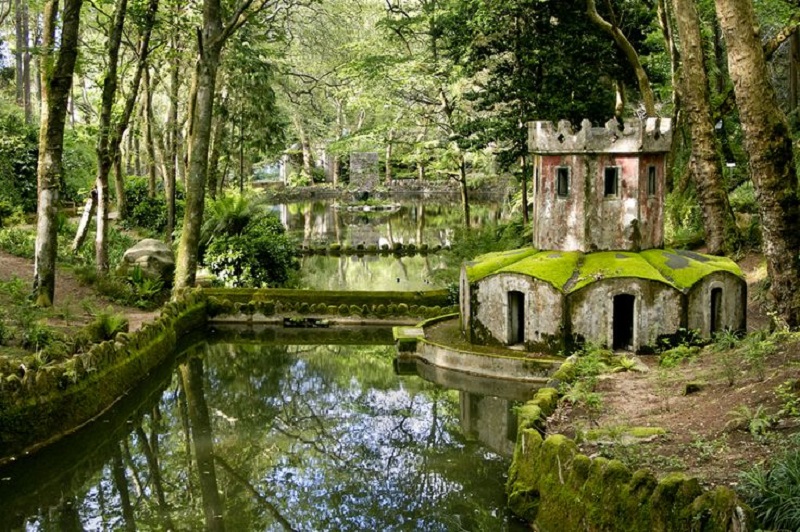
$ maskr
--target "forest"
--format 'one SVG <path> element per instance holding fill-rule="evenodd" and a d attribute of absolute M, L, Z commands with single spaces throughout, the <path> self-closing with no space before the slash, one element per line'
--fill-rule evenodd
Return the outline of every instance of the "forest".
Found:
<path fill-rule="evenodd" d="M 247 183 L 288 153 L 299 162 L 288 183 L 346 187 L 349 153 L 361 151 L 379 152 L 385 179 L 451 180 L 461 186 L 465 224 L 469 225 L 468 189 L 478 181 L 508 174 L 518 183 L 519 205 L 527 205 L 530 182 L 526 124 L 532 120 L 589 120 L 600 125 L 610 118 L 673 117 L 677 126 L 668 179 L 670 219 L 678 234 L 703 242 L 714 255 L 763 244 L 777 316 L 792 326 L 800 321 L 800 236 L 793 140 L 797 103 L 798 5 L 788 0 L 562 2 L 469 0 L 278 0 L 208 1 L 188 5 L 161 0 L 84 3 L 8 1 L 4 3 L 2 23 L 4 48 L 2 190 L 4 220 L 16 220 L 36 211 L 35 298 L 43 306 L 52 304 L 60 206 L 93 200 L 95 242 L 93 265 L 100 276 L 109 272 L 109 212 L 122 221 L 135 217 L 161 220 L 154 228 L 177 245 L 176 287 L 192 286 L 198 264 L 205 203 Z M 519 208 L 525 224 L 529 211 Z"/>
<path fill-rule="evenodd" d="M 741 495 L 765 529 L 799 527 L 797 421 L 800 418 L 796 354 L 800 327 L 800 198 L 796 141 L 800 139 L 800 0 L 0 0 L 0 398 L 16 408 L 40 389 L 93 393 L 87 381 L 108 395 L 119 382 L 96 376 L 135 349 L 159 354 L 157 342 L 178 342 L 170 326 L 208 311 L 270 318 L 286 311 L 282 327 L 327 327 L 330 319 L 432 319 L 459 309 L 459 268 L 481 254 L 531 246 L 536 175 L 530 150 L 529 123 L 567 121 L 594 125 L 670 119 L 671 148 L 665 165 L 664 246 L 758 263 L 759 280 L 740 278 L 756 308 L 748 333 L 712 328 L 713 338 L 694 337 L 687 329 L 660 342 L 638 394 L 629 393 L 625 373 L 645 359 L 589 344 L 578 347 L 573 383 L 552 392 L 560 413 L 548 421 L 551 434 L 567 434 L 590 451 L 631 468 L 698 473 L 704 488 L 740 484 Z M 501 483 L 507 464 L 459 432 L 480 406 L 507 425 L 494 431 L 513 449 L 519 396 L 500 405 L 422 381 L 405 381 L 389 339 L 365 341 L 354 359 L 344 346 L 267 345 L 246 336 L 244 346 L 212 345 L 210 358 L 195 350 L 178 363 L 176 383 L 164 376 L 163 397 L 115 431 L 135 430 L 91 459 L 112 464 L 98 475 L 100 499 L 118 493 L 126 527 L 138 522 L 173 529 L 173 519 L 207 530 L 277 523 L 291 530 L 281 511 L 299 510 L 298 527 L 357 526 L 367 513 L 390 514 L 394 527 L 442 510 L 445 528 L 491 529 L 506 516 Z M 316 468 L 300 465 L 308 449 L 329 461 L 333 478 L 315 495 L 324 502 L 344 483 L 381 494 L 379 471 L 397 477 L 397 495 L 388 495 L 393 511 L 371 499 L 321 515 L 304 490 L 318 480 Z M 302 288 L 336 292 L 335 281 L 409 298 L 220 302 L 206 294 L 225 288 Z M 123 254 L 142 239 L 156 239 L 174 254 L 174 276 L 155 278 L 123 267 Z M 651 430 L 644 443 L 619 444 L 627 435 L 617 424 L 631 403 Z M 343 420 L 354 413 L 393 419 L 377 437 L 373 417 L 359 418 L 356 431 L 319 422 L 335 401 Z M 351 200 L 354 208 L 321 212 L 320 206 L 274 198 Z M 362 156 L 369 155 L 377 181 L 365 191 L 355 177 Z M 80 519 L 75 506 L 54 490 L 61 518 Z M 402 206 L 389 199 L 403 188 L 425 193 Z M 351 474 L 366 444 L 370 468 Z M 305 267 L 318 286 L 300 286 L 297 272 Z M 284 464 L 272 451 L 282 446 L 298 455 Z M 484 191 L 502 192 L 502 202 L 480 203 Z M 578 441 L 593 431 L 614 445 Z M 421 495 L 419 510 L 393 499 Z M 444 206 L 428 200 L 427 193 L 446 190 Z M 316 249 L 316 229 L 336 236 Z M 381 453 L 406 467 L 387 471 Z M 473 475 L 476 465 L 496 483 L 489 485 Z M 218 285 L 203 294 L 188 289 L 205 282 Z M 221 483 L 200 473 L 203 459 Z M 462 494 L 488 495 L 489 506 Z M 261 433 L 275 427 L 279 445 Z M 409 288 L 409 269 L 422 273 Z"/>

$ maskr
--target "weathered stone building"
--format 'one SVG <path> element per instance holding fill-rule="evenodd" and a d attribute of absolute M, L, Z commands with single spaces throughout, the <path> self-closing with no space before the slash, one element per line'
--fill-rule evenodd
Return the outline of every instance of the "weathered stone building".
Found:
<path fill-rule="evenodd" d="M 534 159 L 534 216 L 533 247 L 483 256 L 462 268 L 460 292 L 463 331 L 473 343 L 520 345 L 529 350 L 559 351 L 586 340 L 622 350 L 641 351 L 657 344 L 659 339 L 677 334 L 682 329 L 694 329 L 707 338 L 720 330 L 745 328 L 746 284 L 737 265 L 730 259 L 662 248 L 665 160 L 672 134 L 669 120 L 650 119 L 621 126 L 614 120 L 597 129 L 586 120 L 576 133 L 568 122 L 536 122 L 530 125 L 529 147 Z"/>

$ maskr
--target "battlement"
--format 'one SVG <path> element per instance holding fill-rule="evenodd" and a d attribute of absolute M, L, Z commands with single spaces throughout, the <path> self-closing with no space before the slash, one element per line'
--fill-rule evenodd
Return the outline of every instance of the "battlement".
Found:
<path fill-rule="evenodd" d="M 576 130 L 568 120 L 561 120 L 555 127 L 551 121 L 537 121 L 529 123 L 529 133 L 528 144 L 530 153 L 543 154 L 607 153 L 661 153 L 670 151 L 672 133 L 671 118 L 653 118 L 643 121 L 636 118 L 621 124 L 614 118 L 605 123 L 605 127 L 593 127 L 591 121 L 584 119 L 581 123 L 581 128 Z"/>

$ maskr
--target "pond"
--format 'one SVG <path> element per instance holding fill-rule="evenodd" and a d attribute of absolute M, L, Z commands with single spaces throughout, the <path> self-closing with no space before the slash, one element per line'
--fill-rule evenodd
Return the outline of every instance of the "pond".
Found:
<path fill-rule="evenodd" d="M 451 244 L 455 227 L 463 226 L 463 211 L 458 200 L 446 201 L 417 198 L 371 204 L 347 204 L 339 200 L 298 202 L 277 205 L 273 208 L 289 231 L 302 245 L 312 247 L 336 243 L 343 246 L 374 245 L 379 247 L 396 243 L 447 247 Z M 443 254 L 407 257 L 383 256 L 307 256 L 302 261 L 302 284 L 304 288 L 327 290 L 424 290 L 438 288 L 435 272 L 446 266 L 447 255 Z M 473 227 L 503 219 L 507 216 L 508 206 L 497 202 L 475 202 L 470 206 Z"/>
<path fill-rule="evenodd" d="M 531 396 L 534 390 L 502 385 L 396 359 L 389 329 L 365 331 L 284 337 L 280 328 L 251 338 L 218 333 L 189 347 L 171 364 L 85 429 L 41 453 L 0 470 L 0 530 L 40 530 L 198 529 L 258 530 L 525 530 L 505 509 L 504 484 L 515 431 L 513 405 Z M 352 344 L 334 343 L 334 337 Z"/>

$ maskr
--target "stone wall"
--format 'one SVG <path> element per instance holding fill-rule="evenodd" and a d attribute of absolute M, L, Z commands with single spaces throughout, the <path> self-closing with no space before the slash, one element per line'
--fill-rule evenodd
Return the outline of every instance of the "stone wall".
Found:
<path fill-rule="evenodd" d="M 537 249 L 570 251 L 631 250 L 649 249 L 663 245 L 663 196 L 664 154 L 649 154 L 640 158 L 638 154 L 602 154 L 569 154 L 541 155 L 536 158 L 537 174 L 533 197 L 535 226 L 533 244 Z M 618 174 L 615 194 L 606 195 L 604 173 L 606 168 L 615 169 Z M 568 190 L 566 196 L 558 193 L 558 174 L 560 170 L 568 172 Z M 656 194 L 648 194 L 648 177 L 651 166 L 656 174 Z"/>
<path fill-rule="evenodd" d="M 635 295 L 633 350 L 638 351 L 644 347 L 656 345 L 659 336 L 675 334 L 681 327 L 685 327 L 683 316 L 685 309 L 684 296 L 676 289 L 658 282 L 633 278 L 601 280 L 567 296 L 567 305 L 571 334 L 581 338 L 585 341 L 613 346 L 613 300 L 616 295 L 625 294 Z"/>
<path fill-rule="evenodd" d="M 351 187 L 356 187 L 360 190 L 369 192 L 373 190 L 378 183 L 378 175 L 379 165 L 378 154 L 374 152 L 357 152 L 350 154 L 350 162 L 349 177 Z"/>
<path fill-rule="evenodd" d="M 747 285 L 738 276 L 725 272 L 718 272 L 709 275 L 696 284 L 688 294 L 687 323 L 688 328 L 700 331 L 702 336 L 708 338 L 712 337 L 711 322 L 711 294 L 714 289 L 722 289 L 720 321 L 717 325 L 717 331 L 727 329 L 737 331 L 746 330 Z"/>
<path fill-rule="evenodd" d="M 510 338 L 509 301 L 508 292 L 515 291 L 523 293 L 525 305 L 524 342 L 527 348 L 533 349 L 546 347 L 552 349 L 556 340 L 563 337 L 562 329 L 564 300 L 563 295 L 549 284 L 526 275 L 514 274 L 501 274 L 487 277 L 479 282 L 473 289 L 472 298 L 475 302 L 468 307 L 474 312 L 470 319 L 481 329 L 486 330 L 498 343 L 507 344 Z M 487 339 L 473 338 L 473 342 L 480 343 Z"/>

